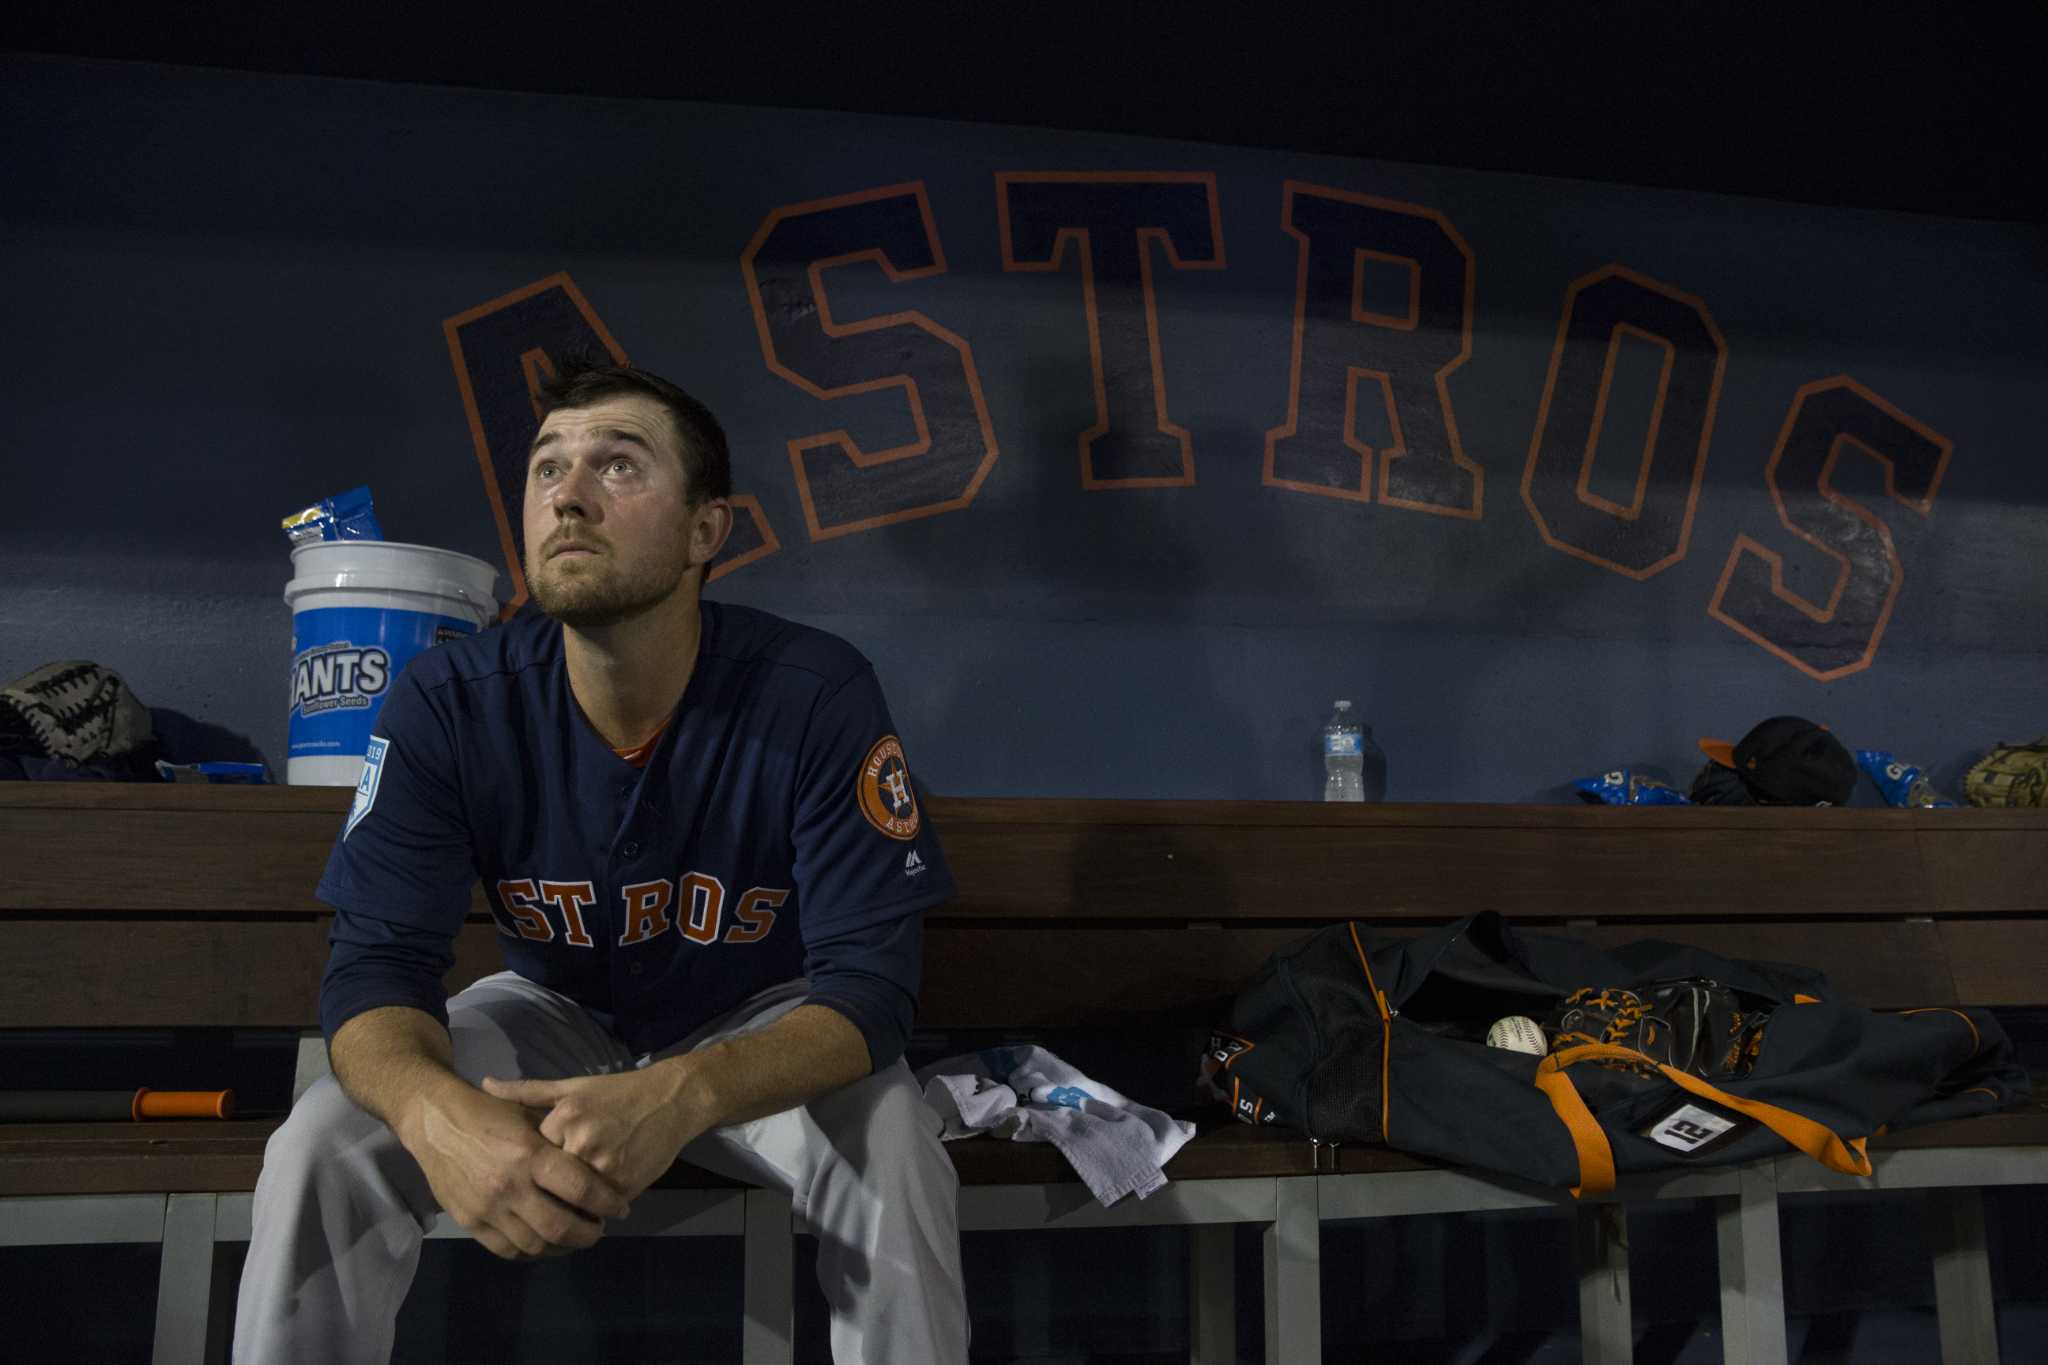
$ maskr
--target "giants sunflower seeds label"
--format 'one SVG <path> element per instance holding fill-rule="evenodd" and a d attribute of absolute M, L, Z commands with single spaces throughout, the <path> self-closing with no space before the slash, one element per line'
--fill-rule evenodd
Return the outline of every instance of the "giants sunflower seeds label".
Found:
<path fill-rule="evenodd" d="M 290 679 L 290 756 L 299 757 L 364 755 L 385 693 L 404 666 L 423 651 L 450 638 L 476 633 L 468 621 L 430 614 L 368 608 L 326 608 L 294 614 L 294 651 Z"/>

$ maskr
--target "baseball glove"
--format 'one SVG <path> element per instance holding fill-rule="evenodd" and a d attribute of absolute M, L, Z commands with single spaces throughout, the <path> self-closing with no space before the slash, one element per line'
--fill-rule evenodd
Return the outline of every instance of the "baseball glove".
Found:
<path fill-rule="evenodd" d="M 2040 807 L 2048 803 L 2048 735 L 2030 745 L 1999 744 L 1965 774 L 1963 785 L 1965 798 L 1972 805 L 1983 807 Z"/>
<path fill-rule="evenodd" d="M 1770 1011 L 1708 978 L 1687 978 L 1635 987 L 1587 987 L 1572 991 L 1544 1024 L 1552 1051 L 1582 1044 L 1606 1044 L 1629 1048 L 1658 1063 L 1704 1078 L 1725 1078 L 1748 1074 L 1758 1056 Z M 1646 1064 L 1613 1059 L 1600 1064 L 1621 1069 L 1647 1070 Z"/>

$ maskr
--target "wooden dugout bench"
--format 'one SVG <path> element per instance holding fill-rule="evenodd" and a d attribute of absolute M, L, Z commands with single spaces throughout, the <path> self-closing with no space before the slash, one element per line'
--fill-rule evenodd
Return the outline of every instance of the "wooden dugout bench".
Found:
<path fill-rule="evenodd" d="M 1653 936 L 1825 968 L 1843 993 L 1875 1007 L 2048 1004 L 2048 812 L 1184 802 L 936 798 L 928 802 L 955 871 L 960 897 L 930 917 L 920 1031 L 1000 1031 L 1008 1039 L 1107 1036 L 1142 1019 L 1168 1020 L 1194 1043 L 1153 1093 L 1168 1100 L 1192 1087 L 1200 1021 L 1274 949 L 1335 918 L 1412 928 L 1492 907 L 1525 924 L 1613 943 Z M 1212 1365 L 1234 1358 L 1233 1227 L 1263 1228 L 1267 1360 L 1295 1365 L 1321 1359 L 1319 1230 L 1324 1221 L 1550 1206 L 1576 1221 L 1585 1359 L 1607 1365 L 1631 1358 L 1625 1220 L 1630 1204 L 1673 1197 L 1716 1200 L 1725 1358 L 1754 1365 L 1786 1361 L 1776 1199 L 1793 1190 L 1926 1189 L 1945 1363 L 1997 1360 L 1980 1189 L 2048 1181 L 2048 1105 L 1874 1139 L 1871 1178 L 1838 1177 L 1799 1157 L 1625 1180 L 1610 1200 L 1576 1207 L 1568 1194 L 1368 1147 L 1316 1147 L 1295 1134 L 1247 1128 L 1211 1109 L 1153 1197 L 1098 1208 L 1051 1148 L 978 1139 L 949 1145 L 960 1175 L 963 1230 L 1189 1225 L 1192 1359 Z M 313 1028 L 327 915 L 311 893 L 351 794 L 338 789 L 0 783 L 0 1028 Z M 276 1119 L 168 1123 L 0 1125 L 0 1245 L 159 1242 L 155 1360 L 182 1363 L 218 1357 L 233 1287 L 212 1282 L 213 1244 L 245 1239 L 263 1145 Z M 612 1235 L 725 1235 L 745 1238 L 744 1359 L 753 1365 L 790 1360 L 794 1219 L 787 1199 L 679 1166 Z M 496 932 L 478 896 L 449 989 L 497 968 Z M 430 1236 L 463 1236 L 444 1219 Z"/>

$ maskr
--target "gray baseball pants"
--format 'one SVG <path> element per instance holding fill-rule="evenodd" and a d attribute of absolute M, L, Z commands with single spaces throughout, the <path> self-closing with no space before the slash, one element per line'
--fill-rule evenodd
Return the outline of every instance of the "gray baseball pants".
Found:
<path fill-rule="evenodd" d="M 830 1310 L 832 1352 L 836 1365 L 966 1365 L 968 1335 L 959 1258 L 955 1174 L 909 1070 L 902 1061 L 798 1109 L 709 1132 L 683 1149 L 682 1159 L 729 1177 L 786 1191 L 818 1238 L 817 1276 Z M 251 1245 L 240 1287 L 233 1356 L 239 1365 L 388 1362 L 397 1318 L 417 1267 L 424 1232 L 440 1212 L 422 1172 L 385 1124 L 353 1104 L 330 1075 L 309 1088 L 269 1143 L 254 1199 Z M 484 1076 L 548 1079 L 619 1072 L 657 1059 L 631 1056 L 598 1020 L 567 999 L 506 971 L 479 981 L 448 1001 L 455 1069 L 474 1084 Z M 661 1057 L 759 1028 L 801 1002 L 801 982 L 765 993 Z"/>

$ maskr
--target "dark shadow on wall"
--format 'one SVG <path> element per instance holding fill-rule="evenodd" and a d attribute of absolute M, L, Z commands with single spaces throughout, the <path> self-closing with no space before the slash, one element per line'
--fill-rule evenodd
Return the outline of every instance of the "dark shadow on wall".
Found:
<path fill-rule="evenodd" d="M 150 711 L 154 730 L 163 748 L 162 759 L 175 764 L 210 762 L 263 763 L 265 759 L 252 740 L 223 726 L 193 718 L 173 708 L 151 707 Z M 283 781 L 282 772 L 272 772 L 272 780 Z"/>

